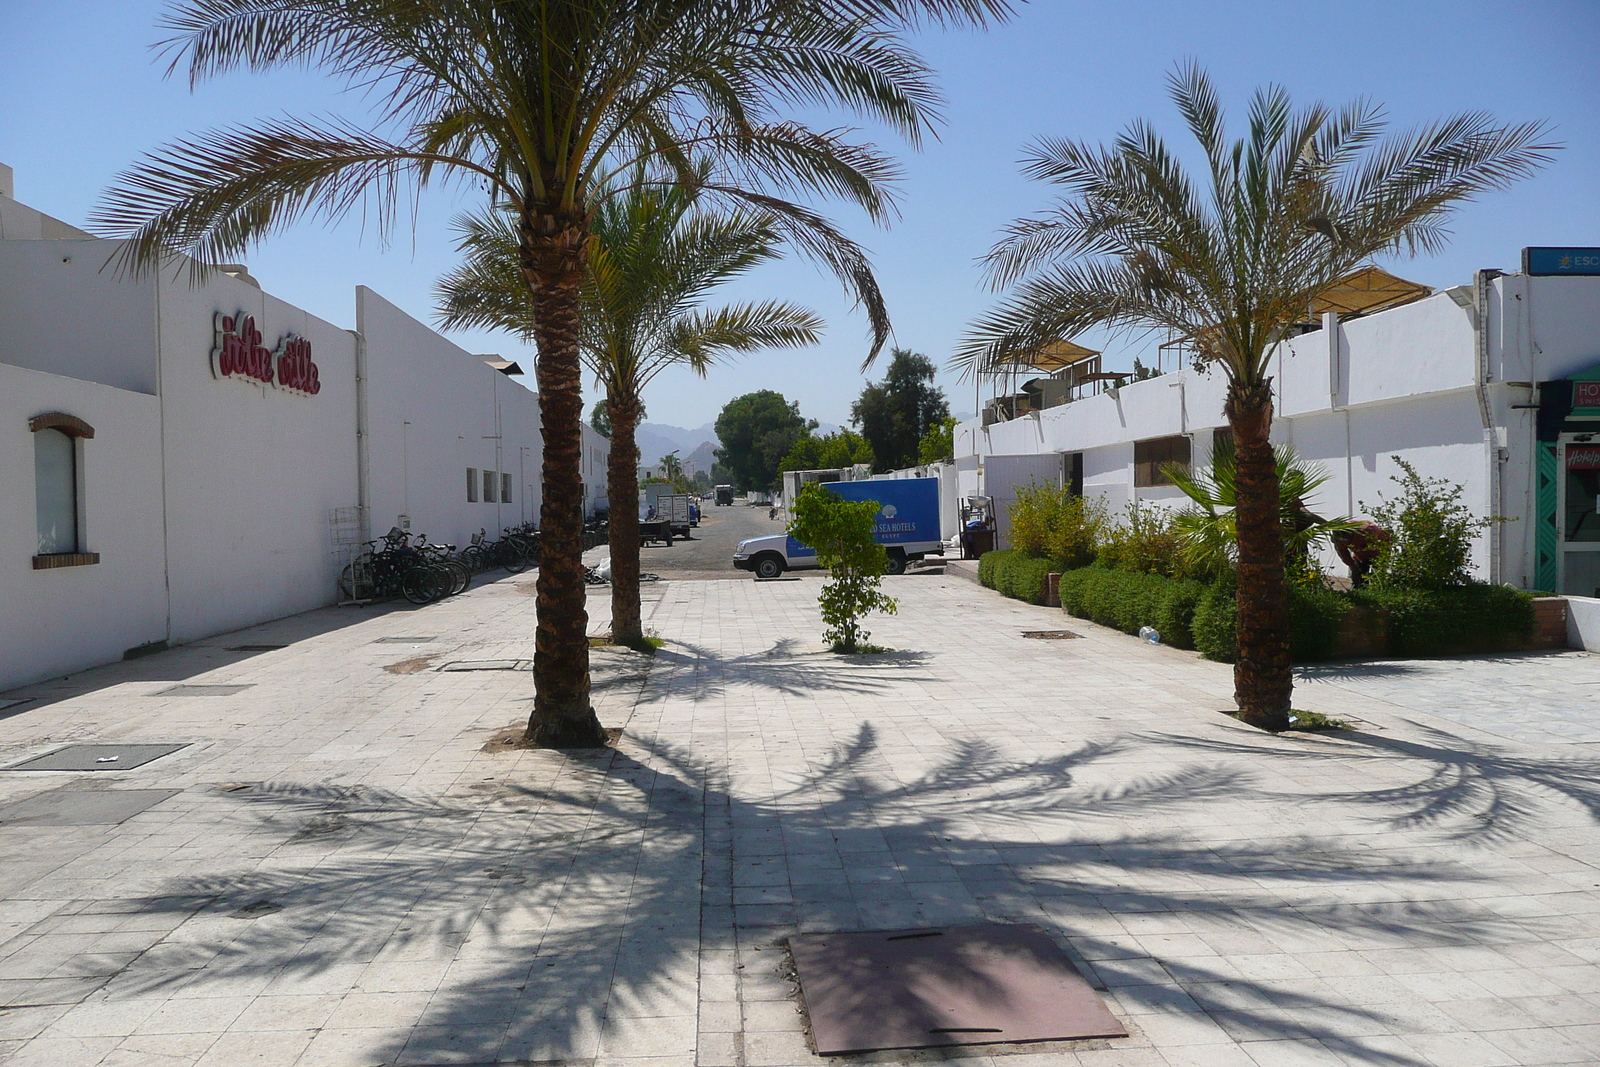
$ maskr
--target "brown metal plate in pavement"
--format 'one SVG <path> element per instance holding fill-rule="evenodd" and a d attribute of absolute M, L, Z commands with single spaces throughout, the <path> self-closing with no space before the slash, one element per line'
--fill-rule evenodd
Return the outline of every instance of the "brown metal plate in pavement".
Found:
<path fill-rule="evenodd" d="M 818 1052 L 823 1055 L 895 1049 L 1127 1036 L 1126 1032 L 1051 937 L 1038 925 L 990 925 L 865 933 L 800 935 L 790 941 Z"/>

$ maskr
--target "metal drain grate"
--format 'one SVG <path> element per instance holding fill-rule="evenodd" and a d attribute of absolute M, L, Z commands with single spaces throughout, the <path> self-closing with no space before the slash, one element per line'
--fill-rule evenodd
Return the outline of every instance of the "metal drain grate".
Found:
<path fill-rule="evenodd" d="M 254 683 L 233 685 L 179 684 L 157 692 L 154 696 L 212 697 L 229 696 L 234 695 L 252 687 Z"/>
<path fill-rule="evenodd" d="M 371 643 L 388 644 L 419 644 L 431 642 L 437 639 L 436 636 L 391 636 L 376 639 Z"/>
<path fill-rule="evenodd" d="M 505 660 L 477 660 L 453 661 L 440 666 L 437 670 L 447 672 L 474 671 L 509 671 L 531 669 L 533 661 L 527 660 L 503 659 Z"/>
<path fill-rule="evenodd" d="M 177 789 L 133 790 L 62 790 L 49 791 L 24 800 L 0 806 L 0 826 L 67 826 L 119 824 L 182 791 Z"/>
<path fill-rule="evenodd" d="M 1035 925 L 991 925 L 846 934 L 801 935 L 791 938 L 790 944 L 818 1050 L 821 1055 L 1004 1042 L 1028 1042 L 1128 1036 L 1124 1029 L 1045 930 Z"/>
<path fill-rule="evenodd" d="M 136 768 L 188 746 L 188 742 L 175 744 L 81 744 L 71 745 L 3 769 L 7 770 L 80 771 L 125 770 Z"/>
<path fill-rule="evenodd" d="M 1081 638 L 1080 634 L 1066 630 L 1036 630 L 1034 631 L 1023 631 L 1021 635 L 1025 638 L 1045 640 L 1064 640 Z"/>
<path fill-rule="evenodd" d="M 240 653 L 253 653 L 274 651 L 285 649 L 289 645 L 281 644 L 244 644 L 233 646 L 225 646 L 225 651 Z"/>

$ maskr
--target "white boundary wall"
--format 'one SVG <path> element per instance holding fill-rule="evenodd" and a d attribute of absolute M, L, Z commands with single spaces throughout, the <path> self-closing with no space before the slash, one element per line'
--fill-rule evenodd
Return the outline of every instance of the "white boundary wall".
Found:
<path fill-rule="evenodd" d="M 1276 413 L 1273 440 L 1293 443 L 1303 458 L 1320 464 L 1331 477 L 1308 505 L 1323 515 L 1361 514 L 1395 488 L 1393 454 L 1412 462 L 1423 475 L 1463 484 L 1464 500 L 1475 513 L 1515 518 L 1479 538 L 1472 561 L 1480 576 L 1530 588 L 1535 578 L 1534 411 L 1534 383 L 1562 378 L 1600 362 L 1600 278 L 1558 278 L 1509 275 L 1491 280 L 1487 316 L 1489 372 L 1484 391 L 1492 424 L 1486 428 L 1480 412 L 1474 315 L 1445 291 L 1415 303 L 1303 335 L 1281 346 L 1273 361 Z M 1134 499 L 1181 508 L 1186 500 L 1174 487 L 1134 487 L 1133 442 L 1175 434 L 1191 435 L 1194 463 L 1204 463 L 1214 429 L 1225 426 L 1223 375 L 1184 370 L 990 427 L 971 419 L 955 428 L 955 451 L 961 495 L 980 492 L 991 470 L 1015 457 L 1082 452 L 1085 494 L 1100 495 L 1115 512 Z M 1500 537 L 1499 575 L 1491 574 L 1491 537 Z M 1343 571 L 1330 553 L 1329 567 Z"/>
<path fill-rule="evenodd" d="M 493 535 L 538 516 L 542 451 L 536 395 L 438 335 L 365 287 L 356 291 L 358 333 L 329 324 L 237 278 L 217 273 L 193 287 L 184 269 L 132 280 L 104 267 L 117 245 L 89 238 L 40 239 L 37 225 L 21 239 L 0 239 L 0 689 L 106 662 L 144 644 L 187 642 L 331 603 L 344 552 L 333 545 L 334 512 L 361 507 L 363 473 L 368 486 L 368 536 L 379 536 L 409 512 L 411 530 L 462 546 L 481 528 Z M 94 428 L 94 438 L 80 441 L 80 549 L 100 554 L 98 564 L 35 570 L 34 416 L 55 410 L 76 416 Z M 216 314 L 252 316 L 268 349 L 291 333 L 309 341 L 322 388 L 313 397 L 211 372 Z M 583 428 L 587 511 L 604 505 L 608 440 Z M 481 471 L 512 474 L 512 501 L 481 499 Z M 367 470 L 360 470 L 358 364 L 366 366 Z M 36 219 L 0 193 L 0 220 L 13 232 Z M 479 471 L 480 500 L 467 500 L 466 470 Z"/>

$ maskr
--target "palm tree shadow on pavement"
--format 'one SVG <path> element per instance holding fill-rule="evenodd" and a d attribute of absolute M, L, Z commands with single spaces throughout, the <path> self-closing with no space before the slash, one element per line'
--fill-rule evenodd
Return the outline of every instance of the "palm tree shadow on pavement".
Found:
<path fill-rule="evenodd" d="M 366 1019 L 372 1044 L 350 1062 L 469 1063 L 582 1060 L 607 1053 L 686 1055 L 696 1052 L 698 992 L 721 987 L 726 998 L 783 1000 L 780 940 L 792 932 L 1028 921 L 1050 928 L 1095 978 L 1135 1001 L 1196 1000 L 1231 1036 L 1316 1041 L 1365 1063 L 1419 1065 L 1425 1061 L 1365 1044 L 1360 1034 L 1384 1033 L 1391 1015 L 1376 1005 L 1346 1003 L 1317 984 L 1244 978 L 1220 957 L 1153 958 L 1128 937 L 1117 918 L 1184 915 L 1227 933 L 1311 935 L 1328 914 L 1284 906 L 1285 894 L 1311 886 L 1337 891 L 1380 875 L 1386 885 L 1441 886 L 1468 876 L 1450 864 L 1383 861 L 1311 834 L 1201 841 L 1183 829 L 1256 786 L 1250 773 L 1200 761 L 1131 777 L 1115 774 L 1127 742 L 1098 742 L 1019 762 L 981 739 L 949 743 L 915 770 L 886 754 L 871 723 L 863 722 L 853 738 L 797 776 L 756 775 L 736 749 L 717 759 L 670 744 L 626 741 L 627 751 L 531 754 L 451 797 L 427 798 L 362 787 L 267 782 L 226 794 L 238 803 L 238 836 L 279 841 L 255 867 L 211 875 L 175 876 L 143 909 L 192 913 L 168 941 L 131 963 L 105 990 L 112 999 L 249 985 L 275 992 L 414 993 L 419 999 L 393 1016 Z M 1394 944 L 1474 944 L 1495 931 L 1497 920 L 1470 915 L 1441 920 L 1416 904 L 1343 908 L 1337 916 L 1340 937 Z M 1152 830 L 1123 832 L 1115 821 L 1135 816 Z"/>
<path fill-rule="evenodd" d="M 1592 821 L 1600 822 L 1600 759 L 1590 756 L 1556 757 L 1522 755 L 1494 746 L 1476 743 L 1442 730 L 1412 723 L 1417 740 L 1358 731 L 1340 732 L 1344 743 L 1334 758 L 1366 764 L 1370 789 L 1330 790 L 1319 794 L 1318 801 L 1376 809 L 1378 818 L 1393 828 L 1430 828 L 1457 840 L 1488 842 L 1523 832 L 1551 801 L 1565 800 L 1580 807 Z M 1251 751 L 1250 746 L 1226 741 L 1165 739 L 1191 749 L 1213 755 L 1241 755 Z M 1276 753 L 1281 758 L 1327 762 L 1331 753 L 1301 746 Z M 1284 804 L 1304 800 L 1302 796 L 1279 795 Z"/>

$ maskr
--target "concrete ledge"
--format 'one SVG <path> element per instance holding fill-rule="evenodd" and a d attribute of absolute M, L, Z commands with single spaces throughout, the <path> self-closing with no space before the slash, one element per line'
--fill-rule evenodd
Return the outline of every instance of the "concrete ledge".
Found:
<path fill-rule="evenodd" d="M 974 583 L 978 583 L 978 560 L 955 559 L 947 558 L 945 565 L 945 575 L 954 576 L 966 579 Z"/>
<path fill-rule="evenodd" d="M 1567 643 L 1569 648 L 1600 652 L 1600 599 L 1569 595 L 1565 597 L 1567 604 Z"/>

